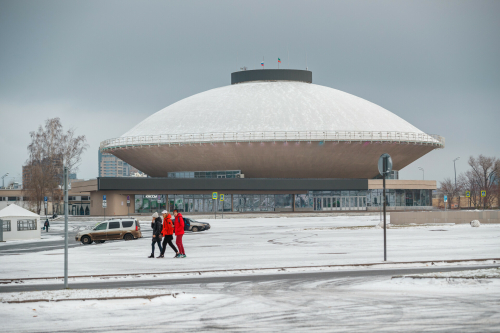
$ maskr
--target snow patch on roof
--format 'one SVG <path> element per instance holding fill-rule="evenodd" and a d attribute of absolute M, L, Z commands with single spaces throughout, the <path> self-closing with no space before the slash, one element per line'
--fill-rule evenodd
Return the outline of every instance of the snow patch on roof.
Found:
<path fill-rule="evenodd" d="M 10 204 L 10 205 L 0 211 L 0 218 L 5 217 L 40 217 L 40 216 L 30 211 L 15 204 Z"/>

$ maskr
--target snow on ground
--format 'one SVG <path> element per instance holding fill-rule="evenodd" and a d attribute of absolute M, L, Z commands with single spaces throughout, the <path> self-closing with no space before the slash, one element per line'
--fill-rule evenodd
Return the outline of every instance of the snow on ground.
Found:
<path fill-rule="evenodd" d="M 233 282 L 206 284 L 191 284 L 175 286 L 176 290 L 146 289 L 115 291 L 119 296 L 127 293 L 148 295 L 174 292 L 179 294 L 176 298 L 169 296 L 147 299 L 94 300 L 53 302 L 34 302 L 18 304 L 0 303 L 0 319 L 4 331 L 11 332 L 107 332 L 116 331 L 139 332 L 199 332 L 225 330 L 232 332 L 367 332 L 441 331 L 446 332 L 497 332 L 500 325 L 500 313 L 498 305 L 500 294 L 500 281 L 496 278 L 486 284 L 473 279 L 465 283 L 451 283 L 444 279 L 415 280 L 409 279 L 391 279 L 387 277 L 281 280 L 254 282 Z M 77 295 L 71 291 L 52 291 L 30 295 L 15 293 L 4 295 L 4 299 L 32 299 L 41 296 L 57 298 L 68 295 Z M 91 290 L 90 294 L 107 295 L 112 290 Z M 85 295 L 90 291 L 81 290 L 78 295 Z"/>
<path fill-rule="evenodd" d="M 69 250 L 69 275 L 137 274 L 142 273 L 163 273 L 185 271 L 265 268 L 375 263 L 383 261 L 383 230 L 373 227 L 380 222 L 378 216 L 327 216 L 319 217 L 228 219 L 208 220 L 212 228 L 206 232 L 186 233 L 184 240 L 187 258 L 173 259 L 174 252 L 168 247 L 165 259 L 148 259 L 151 249 L 151 231 L 149 222 L 142 223 L 144 238 L 132 241 L 108 241 L 103 244 L 79 245 Z M 413 226 L 392 228 L 387 230 L 388 260 L 394 262 L 463 259 L 494 258 L 499 254 L 500 225 L 488 224 L 476 229 L 466 225 Z M 29 253 L 11 253 L 0 257 L 0 279 L 63 276 L 63 249 L 54 250 Z M 88 224 L 72 222 L 72 227 L 85 227 Z M 73 238 L 69 243 L 76 244 Z"/>
<path fill-rule="evenodd" d="M 417 278 L 444 278 L 448 279 L 452 278 L 461 279 L 483 279 L 500 278 L 500 268 L 491 268 L 487 269 L 467 270 L 463 271 L 443 272 L 438 272 L 419 274 L 405 275 L 402 277 Z"/>

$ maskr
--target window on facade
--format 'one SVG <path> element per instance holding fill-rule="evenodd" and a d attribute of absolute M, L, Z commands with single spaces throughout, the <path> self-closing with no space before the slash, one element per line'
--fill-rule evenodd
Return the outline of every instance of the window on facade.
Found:
<path fill-rule="evenodd" d="M 8 197 L 8 201 L 18 201 L 18 198 L 16 197 Z"/>
<path fill-rule="evenodd" d="M 17 223 L 17 230 L 20 231 L 33 230 L 37 230 L 37 220 L 26 219 L 24 220 L 18 220 Z"/>
<path fill-rule="evenodd" d="M 6 232 L 10 232 L 11 230 L 11 220 L 2 220 L 3 222 L 3 231 Z"/>

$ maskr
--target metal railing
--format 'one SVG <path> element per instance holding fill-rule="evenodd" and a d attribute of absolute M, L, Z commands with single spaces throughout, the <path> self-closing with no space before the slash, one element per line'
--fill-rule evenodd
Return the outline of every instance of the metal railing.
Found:
<path fill-rule="evenodd" d="M 443 149 L 445 145 L 445 138 L 438 135 L 409 132 L 381 131 L 277 131 L 275 132 L 222 132 L 206 133 L 184 134 L 173 134 L 138 136 L 119 137 L 105 140 L 101 142 L 100 147 L 101 151 L 130 147 L 158 145 L 187 144 L 207 143 L 230 142 L 285 142 L 290 141 L 294 142 L 303 141 L 334 141 L 343 142 L 347 141 L 386 142 L 393 142 L 433 145 Z"/>

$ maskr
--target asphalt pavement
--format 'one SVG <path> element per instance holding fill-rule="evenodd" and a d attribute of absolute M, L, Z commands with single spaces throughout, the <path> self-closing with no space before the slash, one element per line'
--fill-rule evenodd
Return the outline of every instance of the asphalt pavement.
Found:
<path fill-rule="evenodd" d="M 437 272 L 446 272 L 479 269 L 498 268 L 500 265 L 490 265 L 486 266 L 463 266 L 441 267 L 411 268 L 385 269 L 371 269 L 344 271 L 320 272 L 294 273 L 287 273 L 259 275 L 203 277 L 168 279 L 135 280 L 96 282 L 74 283 L 69 284 L 69 289 L 105 289 L 151 287 L 172 287 L 181 285 L 196 284 L 230 283 L 239 282 L 251 282 L 255 283 L 272 281 L 317 280 L 337 279 L 367 277 L 385 277 L 401 275 Z M 64 288 L 62 284 L 17 284 L 0 286 L 0 293 L 51 290 L 59 290 Z"/>

